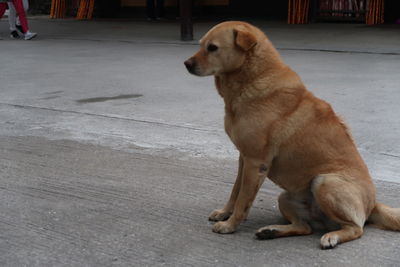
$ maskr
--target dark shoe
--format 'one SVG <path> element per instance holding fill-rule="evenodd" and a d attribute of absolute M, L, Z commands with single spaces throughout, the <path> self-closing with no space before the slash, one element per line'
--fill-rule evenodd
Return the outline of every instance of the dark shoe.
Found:
<path fill-rule="evenodd" d="M 10 37 L 14 39 L 19 39 L 20 37 L 17 31 L 15 30 L 10 33 Z"/>
<path fill-rule="evenodd" d="M 16 25 L 17 30 L 23 34 L 24 34 L 24 33 L 23 29 L 21 25 Z"/>

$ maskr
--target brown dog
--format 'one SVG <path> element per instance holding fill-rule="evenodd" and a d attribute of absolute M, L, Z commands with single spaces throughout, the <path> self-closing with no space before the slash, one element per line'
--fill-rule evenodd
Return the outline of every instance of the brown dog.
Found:
<path fill-rule="evenodd" d="M 329 104 L 319 99 L 306 89 L 299 76 L 284 63 L 276 50 L 261 30 L 247 23 L 231 21 L 219 24 L 210 30 L 200 41 L 200 50 L 184 63 L 190 73 L 200 76 L 214 75 L 217 89 L 225 103 L 225 129 L 230 138 L 240 152 L 238 174 L 229 200 L 223 209 L 212 211 L 209 219 L 218 222 L 214 224 L 213 231 L 219 233 L 232 233 L 246 217 L 260 187 L 266 176 L 285 190 L 279 197 L 279 207 L 282 214 L 291 224 L 285 225 L 271 225 L 259 229 L 256 234 L 259 239 L 266 239 L 296 235 L 312 234 L 311 222 L 320 221 L 326 226 L 333 226 L 337 229 L 322 236 L 320 243 L 323 248 L 332 248 L 340 243 L 356 239 L 362 235 L 365 222 L 370 222 L 383 229 L 400 230 L 400 209 L 394 209 L 375 202 L 375 186 L 370 177 L 368 170 L 358 152 L 348 129 L 341 119 L 336 115 Z"/>

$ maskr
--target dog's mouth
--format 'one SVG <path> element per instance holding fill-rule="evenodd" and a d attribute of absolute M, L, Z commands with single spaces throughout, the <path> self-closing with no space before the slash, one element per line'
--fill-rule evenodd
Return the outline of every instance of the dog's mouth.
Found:
<path fill-rule="evenodd" d="M 194 75 L 199 76 L 200 76 L 197 71 L 196 68 L 189 68 L 187 67 L 188 72 Z"/>

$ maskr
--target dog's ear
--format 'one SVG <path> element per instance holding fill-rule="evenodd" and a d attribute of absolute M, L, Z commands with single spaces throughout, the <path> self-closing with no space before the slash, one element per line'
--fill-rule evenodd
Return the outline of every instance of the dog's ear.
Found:
<path fill-rule="evenodd" d="M 234 40 L 236 45 L 245 51 L 247 51 L 249 50 L 257 44 L 257 41 L 255 36 L 251 33 L 247 31 L 239 29 L 235 29 L 233 30 L 234 36 Z"/>

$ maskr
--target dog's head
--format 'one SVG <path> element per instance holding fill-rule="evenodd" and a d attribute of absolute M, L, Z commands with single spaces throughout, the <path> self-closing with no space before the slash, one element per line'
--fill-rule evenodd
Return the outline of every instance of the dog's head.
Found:
<path fill-rule="evenodd" d="M 244 63 L 246 56 L 257 44 L 261 31 L 247 23 L 230 21 L 232 22 L 225 22 L 217 25 L 207 32 L 200 41 L 200 49 L 197 53 L 187 60 L 184 63 L 189 72 L 195 75 L 201 76 L 216 75 L 234 71 L 240 68 Z"/>

